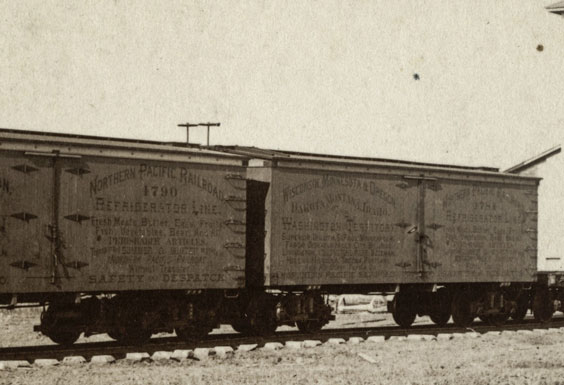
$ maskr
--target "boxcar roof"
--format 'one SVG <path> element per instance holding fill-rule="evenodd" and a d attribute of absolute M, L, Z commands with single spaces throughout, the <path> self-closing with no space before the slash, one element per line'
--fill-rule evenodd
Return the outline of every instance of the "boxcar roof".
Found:
<path fill-rule="evenodd" d="M 263 149 L 255 147 L 235 146 L 214 146 L 214 148 L 247 156 L 254 158 L 272 160 L 278 159 L 302 161 L 355 161 L 364 163 L 369 162 L 388 163 L 402 165 L 407 165 L 449 168 L 467 170 L 475 170 L 495 172 L 499 172 L 499 168 L 487 167 L 478 167 L 455 165 L 450 165 L 410 161 L 398 160 L 383 158 L 348 156 L 338 155 L 320 154 L 279 150 Z"/>
<path fill-rule="evenodd" d="M 250 158 L 266 160 L 279 165 L 290 166 L 292 164 L 298 167 L 323 167 L 327 166 L 332 168 L 341 166 L 345 169 L 350 170 L 350 167 L 359 167 L 365 169 L 368 167 L 380 167 L 429 172 L 434 171 L 449 172 L 459 174 L 471 174 L 487 176 L 493 176 L 524 179 L 534 179 L 539 180 L 542 178 L 528 177 L 502 172 L 499 168 L 489 167 L 480 167 L 407 161 L 379 158 L 335 155 L 318 154 L 280 150 L 265 149 L 253 147 L 237 146 L 214 146 L 215 149 L 245 156 Z"/>
<path fill-rule="evenodd" d="M 125 149 L 130 150 L 137 150 L 153 152 L 164 152 L 187 153 L 197 155 L 247 160 L 246 156 L 222 151 L 216 151 L 208 147 L 196 144 L 177 142 L 167 142 L 106 137 L 45 132 L 0 128 L 0 143 L 5 142 L 30 142 L 47 145 L 56 145 L 73 146 L 90 148 L 95 147 L 99 148 L 121 150 Z"/>
<path fill-rule="evenodd" d="M 237 159 L 241 160 L 258 159 L 273 161 L 288 161 L 294 163 L 325 164 L 368 167 L 373 166 L 408 168 L 420 170 L 439 170 L 463 173 L 481 173 L 511 176 L 519 178 L 517 175 L 500 172 L 499 168 L 440 164 L 379 158 L 322 154 L 268 149 L 245 146 L 205 146 L 197 144 L 178 142 L 167 142 L 71 134 L 31 131 L 0 128 L 0 142 L 30 142 L 48 145 L 65 145 L 89 148 L 95 147 L 108 149 L 125 150 L 137 150 L 153 152 L 164 152 Z M 530 179 L 540 179 L 536 178 L 526 177 Z"/>

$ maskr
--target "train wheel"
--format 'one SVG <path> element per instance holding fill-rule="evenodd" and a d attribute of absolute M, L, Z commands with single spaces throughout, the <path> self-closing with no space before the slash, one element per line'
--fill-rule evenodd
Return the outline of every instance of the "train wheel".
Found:
<path fill-rule="evenodd" d="M 480 316 L 480 319 L 485 322 L 486 322 L 492 326 L 501 326 L 505 324 L 509 317 L 509 314 L 505 313 L 499 313 L 497 314 L 490 314 L 486 316 Z"/>
<path fill-rule="evenodd" d="M 75 343 L 78 339 L 81 333 L 80 331 L 50 331 L 47 335 L 52 341 L 60 345 L 69 346 Z"/>
<path fill-rule="evenodd" d="M 395 295 L 393 302 L 393 308 L 392 315 L 394 320 L 400 327 L 405 328 L 409 328 L 413 323 L 416 317 L 416 311 L 410 294 L 402 293 L 400 292 Z"/>
<path fill-rule="evenodd" d="M 276 314 L 268 309 L 265 309 L 263 312 L 257 313 L 251 318 L 250 322 L 250 326 L 252 333 L 258 336 L 266 336 L 274 334 L 277 328 Z"/>
<path fill-rule="evenodd" d="M 529 298 L 528 293 L 523 293 L 518 297 L 517 302 L 517 307 L 511 315 L 511 318 L 516 321 L 522 321 L 525 317 L 528 311 L 529 305 Z"/>
<path fill-rule="evenodd" d="M 185 327 L 178 327 L 174 329 L 178 337 L 182 340 L 189 342 L 201 340 L 213 329 L 202 326 L 189 326 Z"/>
<path fill-rule="evenodd" d="M 278 324 L 276 313 L 276 303 L 273 297 L 265 294 L 260 294 L 260 295 L 251 299 L 246 313 L 248 317 L 250 329 L 253 334 L 259 336 L 267 336 L 272 334 L 276 331 Z"/>
<path fill-rule="evenodd" d="M 440 288 L 437 292 L 433 294 L 433 302 L 429 316 L 434 323 L 440 326 L 445 326 L 448 322 L 451 316 L 451 300 L 446 288 Z"/>
<path fill-rule="evenodd" d="M 80 311 L 73 303 L 61 302 L 54 301 L 48 305 L 50 306 L 41 314 L 41 325 L 42 333 L 51 339 L 55 343 L 68 346 L 73 344 L 79 337 L 82 331 L 79 329 L 80 323 L 79 319 Z"/>
<path fill-rule="evenodd" d="M 111 330 L 107 332 L 110 337 L 123 344 L 142 344 L 146 342 L 150 339 L 152 332 L 149 328 L 145 327 L 145 323 L 147 304 L 144 302 L 145 298 L 122 295 L 117 295 L 110 300 L 113 325 Z"/>
<path fill-rule="evenodd" d="M 119 331 L 115 330 L 114 330 L 107 332 L 107 335 L 111 338 L 115 340 L 120 340 L 121 337 L 120 336 Z"/>
<path fill-rule="evenodd" d="M 550 298 L 550 294 L 547 288 L 536 289 L 535 295 L 533 299 L 532 309 L 535 320 L 542 323 L 546 323 L 550 321 L 554 312 L 554 308 L 552 302 Z"/>
<path fill-rule="evenodd" d="M 471 304 L 471 300 L 468 291 L 458 291 L 455 295 L 453 299 L 452 306 L 452 315 L 453 321 L 456 326 L 463 327 L 467 327 L 471 325 L 475 317 L 472 311 Z"/>
<path fill-rule="evenodd" d="M 137 327 L 120 327 L 108 332 L 108 335 L 119 342 L 125 344 L 142 344 L 147 342 L 150 338 L 152 334 L 149 330 L 145 330 L 141 328 Z"/>
<path fill-rule="evenodd" d="M 451 316 L 450 311 L 447 313 L 430 314 L 430 317 L 433 323 L 437 324 L 435 325 L 443 326 L 447 325 L 448 322 Z"/>
<path fill-rule="evenodd" d="M 251 326 L 249 320 L 245 318 L 243 318 L 238 320 L 231 323 L 232 328 L 237 332 L 241 333 L 242 334 L 251 334 Z"/>
<path fill-rule="evenodd" d="M 296 324 L 299 330 L 304 333 L 314 333 L 320 331 L 325 324 L 325 323 L 319 320 L 309 320 L 305 321 L 297 321 Z"/>

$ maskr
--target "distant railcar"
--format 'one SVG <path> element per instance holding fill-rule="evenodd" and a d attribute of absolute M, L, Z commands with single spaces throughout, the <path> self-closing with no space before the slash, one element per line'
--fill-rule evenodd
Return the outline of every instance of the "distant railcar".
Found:
<path fill-rule="evenodd" d="M 539 187 L 539 206 L 538 242 L 537 281 L 535 285 L 537 293 L 535 304 L 535 317 L 542 321 L 549 321 L 554 311 L 562 311 L 564 302 L 564 262 L 563 253 L 564 239 L 560 234 L 564 219 L 562 214 L 564 207 L 564 186 L 561 179 L 564 158 L 557 156 L 561 151 L 561 146 L 557 146 L 504 171 L 508 173 L 539 177 L 543 178 L 542 182 Z"/>

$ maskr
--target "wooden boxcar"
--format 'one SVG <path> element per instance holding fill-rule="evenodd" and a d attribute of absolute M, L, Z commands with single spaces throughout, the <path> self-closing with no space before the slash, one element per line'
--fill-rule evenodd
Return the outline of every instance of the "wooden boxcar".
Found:
<path fill-rule="evenodd" d="M 193 308 L 193 303 L 186 300 L 185 291 L 238 289 L 245 286 L 245 214 L 246 202 L 245 161 L 242 157 L 184 145 L 138 141 L 1 130 L 0 138 L 0 299 L 12 305 L 24 301 L 50 302 L 50 311 L 43 319 L 41 330 L 59 343 L 77 338 L 78 329 L 67 334 L 52 329 L 61 324 L 78 324 L 103 311 L 100 298 L 93 296 L 78 308 L 73 305 L 85 294 L 112 293 L 115 297 L 104 299 L 114 310 L 110 318 L 90 328 L 90 333 L 111 328 L 118 329 L 115 318 L 131 319 L 131 325 L 113 332 L 114 336 L 133 339 L 140 312 L 159 312 L 162 304 L 168 304 L 167 313 L 177 313 L 178 329 L 182 326 L 181 315 Z M 72 309 L 77 310 L 73 320 L 61 319 Z M 172 299 L 180 294 L 178 302 Z M 168 295 L 155 296 L 155 292 Z"/>
<path fill-rule="evenodd" d="M 537 191 L 540 179 L 501 173 L 493 168 L 448 166 L 374 159 L 317 155 L 236 147 L 232 152 L 254 157 L 247 172 L 249 183 L 248 194 L 261 203 L 254 206 L 247 230 L 262 236 L 248 246 L 257 248 L 248 252 L 248 275 L 255 280 L 251 284 L 293 290 L 319 290 L 330 293 L 349 292 L 400 292 L 390 307 L 399 325 L 410 326 L 416 314 L 429 314 L 438 323 L 445 323 L 452 313 L 457 324 L 466 325 L 476 316 L 498 323 L 510 316 L 523 318 L 531 293 L 530 286 L 536 280 L 537 262 Z"/>

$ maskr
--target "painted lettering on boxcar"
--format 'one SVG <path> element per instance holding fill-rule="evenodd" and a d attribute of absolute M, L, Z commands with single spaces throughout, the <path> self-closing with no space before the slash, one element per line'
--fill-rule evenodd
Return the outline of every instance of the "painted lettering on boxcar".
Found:
<path fill-rule="evenodd" d="M 442 203 L 442 210 L 437 212 L 434 221 L 441 223 L 443 227 L 438 233 L 434 235 L 443 255 L 452 255 L 455 262 L 462 262 L 468 264 L 480 264 L 503 265 L 504 261 L 514 260 L 518 258 L 525 258 L 527 243 L 532 239 L 527 234 L 527 226 L 526 222 L 528 217 L 526 205 L 528 200 L 520 189 L 512 189 L 506 186 L 494 187 L 487 186 L 458 188 L 453 186 L 454 191 L 446 195 Z M 449 190 L 449 185 L 444 187 Z"/>
<path fill-rule="evenodd" d="M 189 282 L 219 282 L 224 280 L 225 278 L 223 274 L 214 274 L 204 273 L 200 274 L 180 273 L 172 273 L 168 274 L 162 274 L 162 282 L 174 282 L 178 283 Z"/>
<path fill-rule="evenodd" d="M 171 214 L 188 214 L 189 205 L 185 203 L 176 203 L 169 201 L 161 201 L 157 202 L 141 201 L 142 200 L 135 201 L 119 199 L 110 199 L 103 197 L 97 197 L 95 200 L 95 205 L 94 207 L 95 211 L 105 211 L 139 213 Z"/>
<path fill-rule="evenodd" d="M 61 210 L 70 214 L 63 223 L 62 233 L 74 242 L 68 242 L 65 251 L 67 259 L 84 260 L 80 252 L 85 248 L 91 252 L 87 257 L 88 269 L 87 281 L 92 285 L 150 287 L 159 282 L 177 286 L 196 287 L 201 283 L 223 282 L 224 287 L 232 284 L 239 273 L 225 273 L 224 267 L 236 264 L 239 260 L 235 253 L 244 252 L 245 235 L 244 212 L 235 210 L 224 197 L 234 197 L 245 200 L 245 191 L 233 187 L 226 177 L 232 171 L 200 165 L 193 166 L 167 162 L 140 162 L 127 165 L 93 161 L 88 163 L 89 173 L 82 175 L 80 179 L 73 175 L 65 175 L 72 187 L 76 182 L 80 189 L 79 193 L 70 195 L 63 200 L 70 207 Z M 225 244 L 235 245 L 241 248 L 226 248 Z M 63 188 L 64 194 L 72 190 Z"/>
<path fill-rule="evenodd" d="M 101 176 L 95 175 L 93 180 L 90 183 L 90 195 L 92 196 L 97 194 L 111 187 L 135 178 L 136 176 L 136 172 L 135 168 L 131 167 L 127 168 Z"/>
<path fill-rule="evenodd" d="M 286 182 L 281 188 L 283 201 L 282 210 L 283 214 L 275 218 L 277 225 L 276 245 L 278 252 L 271 268 L 271 278 L 273 283 L 321 282 L 355 282 L 366 281 L 394 265 L 390 262 L 402 254 L 404 242 L 404 231 L 396 225 L 401 219 L 406 220 L 403 213 L 404 207 L 396 207 L 395 184 L 393 180 L 380 180 L 367 177 L 355 177 L 332 175 L 288 175 Z M 402 190 L 401 194 L 414 194 Z"/>
<path fill-rule="evenodd" d="M 88 276 L 88 283 L 91 284 L 136 284 L 144 282 L 144 275 L 120 274 L 105 274 L 103 275 L 92 275 Z"/>
<path fill-rule="evenodd" d="M 373 181 L 363 180 L 358 178 L 346 177 L 339 177 L 331 175 L 324 175 L 318 178 L 305 181 L 292 186 L 283 187 L 283 195 L 284 203 L 312 190 L 320 189 L 324 190 L 336 186 L 346 188 L 354 193 L 359 192 L 364 192 L 368 193 L 372 196 L 378 197 L 387 203 L 393 206 L 395 205 L 395 201 L 394 197 L 377 186 L 377 184 Z M 326 197 L 326 199 L 330 201 L 332 197 Z M 346 195 L 350 197 L 347 193 Z"/>
<path fill-rule="evenodd" d="M 171 257 L 177 255 L 182 257 L 182 262 L 200 260 L 201 257 L 191 257 L 195 254 L 206 253 L 214 253 L 213 249 L 207 247 L 207 239 L 220 236 L 221 224 L 217 221 L 207 220 L 202 217 L 195 221 L 189 218 L 159 219 L 144 217 L 136 218 L 114 216 L 94 218 L 95 233 L 98 241 L 105 241 L 104 247 L 96 248 L 91 248 L 92 256 L 97 257 L 106 256 L 112 264 L 125 264 L 134 263 L 139 256 L 150 255 L 167 255 L 160 260 L 171 262 Z"/>
<path fill-rule="evenodd" d="M 192 185 L 204 191 L 219 200 L 223 200 L 226 195 L 224 191 L 220 188 L 214 180 L 193 171 L 185 167 L 170 166 L 143 163 L 136 167 L 128 167 L 115 171 L 100 175 L 93 175 L 93 179 L 90 182 L 90 196 L 97 195 L 111 188 L 137 178 L 144 181 L 149 180 L 168 180 L 175 185 L 165 185 L 161 184 L 145 185 L 143 186 L 145 196 L 161 197 L 174 196 L 178 195 L 178 188 L 175 183 L 182 185 Z"/>

